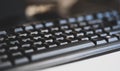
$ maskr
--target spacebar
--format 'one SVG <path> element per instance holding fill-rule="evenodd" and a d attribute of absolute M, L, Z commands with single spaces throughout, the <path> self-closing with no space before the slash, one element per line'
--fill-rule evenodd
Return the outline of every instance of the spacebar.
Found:
<path fill-rule="evenodd" d="M 39 53 L 39 52 L 34 54 L 34 52 L 31 56 L 31 60 L 34 61 L 46 58 L 55 56 L 66 53 L 79 50 L 82 49 L 89 48 L 95 45 L 93 42 L 89 41 L 81 41 L 77 43 L 72 44 L 74 43 L 68 44 L 70 45 L 55 47 L 59 49 L 48 51 L 49 52 Z"/>

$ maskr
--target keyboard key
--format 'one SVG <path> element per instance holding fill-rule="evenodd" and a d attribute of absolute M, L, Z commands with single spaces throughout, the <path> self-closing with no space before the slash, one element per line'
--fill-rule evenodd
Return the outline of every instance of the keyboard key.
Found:
<path fill-rule="evenodd" d="M 60 31 L 56 31 L 52 34 L 56 35 L 60 35 L 64 33 Z"/>
<path fill-rule="evenodd" d="M 88 21 L 93 20 L 93 16 L 91 15 L 86 15 L 85 17 L 85 21 L 86 20 Z"/>
<path fill-rule="evenodd" d="M 80 27 L 84 27 L 88 24 L 85 22 L 80 22 L 79 25 Z"/>
<path fill-rule="evenodd" d="M 80 41 L 83 40 L 88 40 L 90 39 L 86 36 L 80 36 L 78 37 L 77 37 Z"/>
<path fill-rule="evenodd" d="M 8 33 L 5 31 L 0 31 L 0 37 L 2 35 L 6 35 Z"/>
<path fill-rule="evenodd" d="M 98 38 L 98 35 L 92 34 L 90 34 L 86 37 L 90 37 L 88 38 L 91 39 Z"/>
<path fill-rule="evenodd" d="M 25 30 L 27 31 L 35 29 L 32 27 L 34 26 L 25 26 Z"/>
<path fill-rule="evenodd" d="M 92 39 L 93 42 L 97 45 L 99 45 L 107 43 L 105 39 L 99 37 L 99 38 Z"/>
<path fill-rule="evenodd" d="M 77 32 L 81 31 L 83 29 L 79 27 L 77 28 L 72 29 Z"/>
<path fill-rule="evenodd" d="M 25 47 L 27 48 L 24 50 L 25 55 L 26 54 L 34 52 L 34 49 L 30 48 Z"/>
<path fill-rule="evenodd" d="M 104 31 L 100 28 L 96 29 L 95 30 L 96 33 L 100 33 Z"/>
<path fill-rule="evenodd" d="M 99 26 L 98 24 L 94 24 L 93 26 L 92 24 L 92 28 L 96 29 L 100 27 Z"/>
<path fill-rule="evenodd" d="M 69 18 L 68 21 L 70 23 L 75 23 L 76 21 L 76 19 L 74 18 Z"/>
<path fill-rule="evenodd" d="M 65 40 L 68 40 L 68 42 L 73 43 L 75 43 L 79 41 L 78 39 L 74 38 L 70 38 Z"/>
<path fill-rule="evenodd" d="M 2 55 L 0 51 L 0 60 L 5 59 L 9 58 L 8 57 L 8 55 L 4 53 Z"/>
<path fill-rule="evenodd" d="M 110 18 L 111 17 L 111 13 L 110 12 L 106 12 L 104 13 L 105 17 Z"/>
<path fill-rule="evenodd" d="M 35 29 L 40 29 L 44 27 L 44 25 L 42 24 L 35 24 Z"/>
<path fill-rule="evenodd" d="M 64 45 L 68 44 L 68 41 L 66 40 L 61 40 L 54 42 L 57 43 L 59 45 Z"/>
<path fill-rule="evenodd" d="M 56 36 L 55 35 L 54 40 L 64 40 L 64 37 L 59 35 L 60 36 Z"/>
<path fill-rule="evenodd" d="M 88 30 L 84 33 L 87 35 L 94 34 L 94 31 L 92 30 Z"/>
<path fill-rule="evenodd" d="M 83 30 L 90 30 L 91 28 L 91 26 L 87 26 L 83 27 Z"/>
<path fill-rule="evenodd" d="M 63 19 L 58 22 L 61 24 L 66 24 L 67 22 L 67 20 Z"/>
<path fill-rule="evenodd" d="M 51 32 L 54 31 L 58 31 L 60 29 L 57 27 L 52 27 L 50 28 Z"/>
<path fill-rule="evenodd" d="M 45 43 L 49 42 L 53 42 L 53 39 L 49 38 L 46 38 L 45 41 Z"/>
<path fill-rule="evenodd" d="M 47 29 L 41 29 L 40 32 L 43 33 L 48 33 L 50 31 Z"/>
<path fill-rule="evenodd" d="M 27 57 L 21 56 L 16 56 L 18 57 L 14 57 L 14 63 L 17 65 L 24 64 L 29 62 L 29 59 Z"/>
<path fill-rule="evenodd" d="M 0 47 L 5 46 L 8 44 L 4 42 L 2 43 L 0 43 Z"/>
<path fill-rule="evenodd" d="M 69 29 L 70 28 L 66 25 L 62 25 L 64 26 L 60 26 L 60 29 L 65 30 L 65 29 Z"/>
<path fill-rule="evenodd" d="M 116 30 L 114 31 L 110 31 L 108 32 L 111 36 L 112 35 L 120 33 L 120 30 Z"/>
<path fill-rule="evenodd" d="M 109 35 L 107 33 L 101 32 L 96 34 L 99 36 L 102 37 Z"/>
<path fill-rule="evenodd" d="M 102 20 L 98 19 L 94 19 L 96 20 L 92 20 L 88 21 L 88 24 L 94 26 L 92 27 L 97 28 L 98 25 L 100 25 L 95 23 L 102 23 Z"/>
<path fill-rule="evenodd" d="M 113 28 L 111 29 L 115 30 L 120 29 L 120 25 L 116 25 L 111 27 Z"/>
<path fill-rule="evenodd" d="M 38 34 L 38 31 L 31 31 L 30 34 L 35 36 L 36 35 Z"/>
<path fill-rule="evenodd" d="M 46 24 L 45 22 L 45 27 L 52 27 L 54 25 L 53 22 L 47 22 Z"/>
<path fill-rule="evenodd" d="M 37 45 L 32 48 L 36 48 L 37 51 L 44 50 L 46 49 L 45 45 Z"/>
<path fill-rule="evenodd" d="M 107 41 L 108 42 L 114 42 L 118 40 L 119 39 L 115 36 L 108 36 L 104 37 Z"/>
<path fill-rule="evenodd" d="M 110 31 L 112 29 L 110 27 L 106 27 L 105 26 L 104 31 Z"/>
<path fill-rule="evenodd" d="M 73 34 L 75 37 L 84 36 L 84 32 L 80 31 L 78 32 L 74 32 L 70 33 Z"/>
<path fill-rule="evenodd" d="M 53 35 L 49 33 L 48 33 L 44 35 L 44 37 L 48 38 Z"/>
<path fill-rule="evenodd" d="M 57 46 L 57 44 L 52 42 L 47 42 L 49 43 L 45 43 L 45 46 L 48 48 L 53 48 Z"/>
<path fill-rule="evenodd" d="M 18 48 L 18 46 L 13 46 L 9 47 L 9 50 L 17 50 Z"/>
<path fill-rule="evenodd" d="M 14 32 L 16 33 L 24 31 L 23 30 L 23 28 L 21 27 L 17 27 L 19 28 L 15 28 Z"/>
<path fill-rule="evenodd" d="M 68 24 L 69 28 L 73 29 L 78 27 L 78 24 L 76 23 L 72 24 L 69 24 L 69 26 Z"/>
<path fill-rule="evenodd" d="M 40 41 L 37 41 L 33 42 L 33 45 L 41 45 L 43 43 Z"/>
<path fill-rule="evenodd" d="M 30 46 L 29 42 L 28 44 L 26 43 L 21 45 L 22 48 L 26 47 L 30 47 Z"/>
<path fill-rule="evenodd" d="M 97 16 L 98 19 L 101 19 L 105 16 L 101 13 L 98 13 Z"/>
<path fill-rule="evenodd" d="M 16 52 L 10 54 L 13 56 L 18 56 L 23 54 L 21 52 L 17 50 Z"/>
<path fill-rule="evenodd" d="M 70 29 L 66 30 L 65 29 L 64 33 L 71 33 L 73 31 Z"/>
<path fill-rule="evenodd" d="M 70 33 L 66 34 L 61 34 L 60 36 L 64 37 L 65 38 L 74 38 L 74 35 Z"/>
<path fill-rule="evenodd" d="M 84 21 L 86 19 L 82 16 L 79 16 L 77 19 L 78 22 Z"/>
<path fill-rule="evenodd" d="M 0 69 L 9 68 L 7 67 L 12 67 L 12 65 L 10 61 L 2 62 L 0 60 Z"/>

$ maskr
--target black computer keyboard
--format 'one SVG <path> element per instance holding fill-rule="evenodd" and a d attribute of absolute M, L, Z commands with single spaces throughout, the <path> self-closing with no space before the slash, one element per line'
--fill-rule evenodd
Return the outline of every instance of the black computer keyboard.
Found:
<path fill-rule="evenodd" d="M 74 56 L 76 55 L 73 55 L 73 58 L 68 57 L 68 60 L 62 61 L 59 63 L 54 64 L 54 58 L 53 61 L 49 65 L 44 66 L 45 64 L 43 63 L 43 67 L 41 63 L 41 66 L 38 68 L 43 68 L 52 66 L 60 64 L 65 63 L 72 61 L 82 58 L 109 51 L 113 50 L 120 49 L 120 20 L 119 13 L 116 11 L 109 11 L 105 12 L 100 12 L 95 14 L 91 14 L 82 16 L 66 18 L 67 19 L 62 19 L 51 21 L 39 22 L 35 22 L 27 24 L 24 24 L 21 26 L 12 27 L 12 30 L 1 30 L 0 33 L 0 70 L 5 70 L 11 68 L 15 68 L 23 65 L 27 65 L 31 64 L 35 62 L 43 62 L 48 59 L 50 58 L 58 57 L 58 59 L 60 54 L 62 58 L 62 55 L 69 54 L 69 52 L 72 56 L 72 52 L 74 53 L 78 51 L 83 51 L 78 55 L 82 55 L 76 58 Z M 86 54 L 84 53 L 87 52 Z"/>

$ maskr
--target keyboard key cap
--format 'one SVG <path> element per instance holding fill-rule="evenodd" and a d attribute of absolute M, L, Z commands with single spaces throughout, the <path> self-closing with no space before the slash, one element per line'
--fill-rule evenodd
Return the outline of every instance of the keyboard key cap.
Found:
<path fill-rule="evenodd" d="M 104 31 L 110 31 L 112 29 L 110 27 L 106 27 L 105 26 Z"/>
<path fill-rule="evenodd" d="M 116 25 L 111 27 L 113 28 L 111 29 L 115 30 L 120 29 L 120 25 Z"/>
<path fill-rule="evenodd" d="M 5 46 L 8 44 L 4 42 L 2 43 L 0 43 L 0 47 Z"/>
<path fill-rule="evenodd" d="M 77 28 L 72 29 L 77 32 L 81 31 L 83 29 L 79 27 Z"/>
<path fill-rule="evenodd" d="M 53 31 L 58 31 L 60 29 L 57 27 L 51 27 L 50 29 L 51 33 Z"/>
<path fill-rule="evenodd" d="M 120 30 L 116 30 L 114 31 L 110 31 L 108 32 L 111 36 L 112 35 L 120 33 Z"/>
<path fill-rule="evenodd" d="M 30 26 L 25 26 L 25 30 L 27 31 L 32 30 L 35 28 L 33 26 L 29 25 Z"/>
<path fill-rule="evenodd" d="M 100 33 L 104 31 L 100 28 L 96 29 L 95 30 L 96 33 Z"/>
<path fill-rule="evenodd" d="M 79 16 L 77 19 L 78 22 L 84 21 L 86 19 L 82 16 Z"/>
<path fill-rule="evenodd" d="M 1 55 L 0 56 L 0 60 L 5 59 L 9 58 L 8 57 L 8 55 L 4 53 Z M 0 54 L 1 54 L 1 53 L 0 52 Z"/>
<path fill-rule="evenodd" d="M 35 29 L 40 29 L 44 27 L 44 25 L 42 24 L 35 24 Z"/>
<path fill-rule="evenodd" d="M 24 31 L 23 30 L 23 28 L 21 27 L 17 27 L 19 28 L 15 28 L 14 32 L 16 33 Z"/>
<path fill-rule="evenodd" d="M 113 42 L 118 41 L 118 38 L 115 36 L 108 36 L 104 37 L 107 41 L 108 42 Z"/>
<path fill-rule="evenodd" d="M 0 69 L 4 69 L 10 67 L 12 67 L 12 65 L 10 61 L 2 62 L 0 60 Z"/>
<path fill-rule="evenodd" d="M 80 41 L 83 40 L 88 40 L 90 39 L 86 36 L 80 36 L 78 37 L 77 37 Z"/>
<path fill-rule="evenodd" d="M 57 43 L 59 45 L 64 45 L 68 44 L 68 41 L 66 40 L 60 40 L 54 43 Z"/>
<path fill-rule="evenodd" d="M 8 33 L 5 31 L 0 31 L 0 37 L 2 35 L 6 35 Z"/>
<path fill-rule="evenodd" d="M 98 36 L 103 37 L 109 35 L 106 33 L 100 32 L 102 33 L 97 33 Z"/>
<path fill-rule="evenodd" d="M 76 21 L 76 19 L 74 18 L 69 18 L 68 21 L 70 23 L 75 23 Z"/>
<path fill-rule="evenodd" d="M 94 34 L 91 34 L 86 37 L 90 37 L 88 38 L 90 39 L 98 38 L 98 36 Z"/>
<path fill-rule="evenodd" d="M 28 47 L 24 47 L 23 50 L 24 54 L 26 54 L 34 52 L 34 48 Z"/>
<path fill-rule="evenodd" d="M 53 22 L 47 22 L 46 24 L 45 22 L 45 27 L 52 27 L 54 25 Z"/>
<path fill-rule="evenodd" d="M 85 22 L 80 22 L 79 25 L 80 27 L 84 27 L 88 24 Z"/>
<path fill-rule="evenodd" d="M 67 22 L 67 20 L 63 19 L 58 22 L 61 24 L 66 24 Z"/>
<path fill-rule="evenodd" d="M 97 45 L 99 45 L 107 43 L 105 39 L 99 37 L 99 38 L 92 39 L 93 42 Z"/>
<path fill-rule="evenodd" d="M 49 48 L 53 48 L 57 46 L 57 45 L 58 44 L 49 42 L 44 44 L 47 46 L 45 47 Z"/>
<path fill-rule="evenodd" d="M 37 45 L 33 47 L 37 49 L 37 51 L 44 50 L 46 49 L 45 45 Z"/>
<path fill-rule="evenodd" d="M 47 29 L 40 29 L 40 32 L 43 33 L 48 33 L 50 31 Z"/>
<path fill-rule="evenodd" d="M 24 64 L 29 62 L 29 59 L 27 57 L 21 56 L 12 57 L 14 58 L 14 63 L 17 65 Z"/>
<path fill-rule="evenodd" d="M 86 15 L 85 18 L 87 21 L 93 20 L 94 19 L 92 15 Z"/>
<path fill-rule="evenodd" d="M 75 43 L 79 41 L 78 39 L 74 38 L 70 38 L 65 40 L 68 40 L 68 42 L 73 43 Z"/>
<path fill-rule="evenodd" d="M 84 33 L 87 35 L 94 34 L 94 31 L 92 30 L 88 30 Z"/>

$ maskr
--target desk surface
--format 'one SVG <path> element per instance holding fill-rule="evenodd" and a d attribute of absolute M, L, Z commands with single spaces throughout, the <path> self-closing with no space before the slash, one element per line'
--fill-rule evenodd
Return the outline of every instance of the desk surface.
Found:
<path fill-rule="evenodd" d="M 51 68 L 44 70 L 41 71 L 120 71 L 120 51 L 118 52 L 117 52 L 105 55 L 98 57 L 93 58 L 85 60 L 72 63 L 64 65 Z"/>

